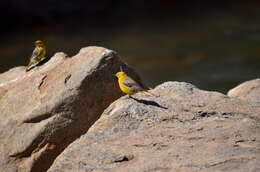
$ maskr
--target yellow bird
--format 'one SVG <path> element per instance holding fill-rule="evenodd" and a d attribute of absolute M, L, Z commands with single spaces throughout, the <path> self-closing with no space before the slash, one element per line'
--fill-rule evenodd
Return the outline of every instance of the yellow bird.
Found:
<path fill-rule="evenodd" d="M 34 49 L 32 54 L 28 65 L 27 66 L 26 72 L 27 71 L 28 71 L 32 68 L 36 66 L 40 62 L 45 59 L 46 52 L 46 48 L 43 42 L 39 40 L 35 41 L 35 49 Z"/>
<path fill-rule="evenodd" d="M 116 73 L 116 77 L 118 78 L 118 83 L 121 90 L 121 91 L 130 96 L 133 94 L 140 92 L 142 92 L 154 95 L 152 93 L 148 92 L 149 91 L 145 88 L 144 88 L 130 77 L 125 73 L 121 71 Z"/>

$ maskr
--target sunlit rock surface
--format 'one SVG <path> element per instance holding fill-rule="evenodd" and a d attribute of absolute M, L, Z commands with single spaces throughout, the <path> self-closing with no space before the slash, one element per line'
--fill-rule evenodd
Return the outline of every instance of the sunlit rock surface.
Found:
<path fill-rule="evenodd" d="M 255 80 L 247 81 L 245 82 L 232 89 L 228 92 L 228 96 L 232 97 L 236 97 L 240 99 L 244 100 L 260 105 L 260 79 L 253 79 Z"/>
<path fill-rule="evenodd" d="M 122 97 L 110 105 L 103 113 L 98 121 L 91 127 L 87 133 L 67 147 L 56 159 L 48 172 L 149 172 L 203 172 L 217 172 L 221 171 L 230 172 L 241 172 L 250 171 L 255 172 L 260 170 L 260 120 L 260 107 L 245 101 L 216 92 L 203 91 L 190 84 L 181 82 L 165 82 L 151 91 L 158 96 L 151 96 L 141 93 L 134 95 L 134 98 Z"/>
<path fill-rule="evenodd" d="M 78 54 L 72 57 L 68 57 L 63 53 L 57 53 L 46 63 L 33 69 L 25 73 L 25 67 L 20 67 L 14 68 L 0 75 L 0 172 L 29 171 L 42 172 L 47 170 L 54 160 L 63 150 L 66 146 L 83 134 L 87 132 L 88 128 L 97 120 L 104 110 L 112 102 L 122 95 L 117 86 L 114 74 L 118 71 L 120 66 L 124 65 L 124 70 L 129 72 L 133 76 L 138 76 L 129 68 L 123 63 L 115 52 L 101 47 L 88 47 L 80 50 Z"/>

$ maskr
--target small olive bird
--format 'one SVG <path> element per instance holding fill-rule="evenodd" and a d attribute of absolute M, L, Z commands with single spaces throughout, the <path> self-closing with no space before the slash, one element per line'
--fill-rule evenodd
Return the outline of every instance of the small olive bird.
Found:
<path fill-rule="evenodd" d="M 128 77 L 126 73 L 121 70 L 121 71 L 116 73 L 116 77 L 118 78 L 118 83 L 121 90 L 123 92 L 131 97 L 131 95 L 139 92 L 147 93 L 151 95 L 155 95 L 149 92 L 148 93 L 148 89 L 144 88 L 130 77 L 129 76 Z"/>
<path fill-rule="evenodd" d="M 43 60 L 45 59 L 46 52 L 46 48 L 43 42 L 39 40 L 38 40 L 34 42 L 35 46 L 35 49 L 34 49 L 32 54 L 28 65 L 27 66 L 27 67 L 26 71 L 28 71 L 34 67 L 38 64 Z"/>

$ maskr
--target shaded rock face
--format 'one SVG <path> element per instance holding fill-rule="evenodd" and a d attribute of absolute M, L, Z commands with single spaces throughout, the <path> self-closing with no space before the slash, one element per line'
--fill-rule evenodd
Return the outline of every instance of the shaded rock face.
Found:
<path fill-rule="evenodd" d="M 240 99 L 248 101 L 252 103 L 254 103 L 260 105 L 260 79 L 257 79 L 249 81 L 243 83 L 232 89 L 228 92 L 228 96 L 232 97 L 236 97 Z"/>
<path fill-rule="evenodd" d="M 63 151 L 66 146 L 83 134 L 87 132 L 88 128 L 97 120 L 104 110 L 109 104 L 122 95 L 116 83 L 116 77 L 113 75 L 118 71 L 120 66 L 124 65 L 124 70 L 134 77 L 138 78 L 136 74 L 121 61 L 115 52 L 101 47 L 88 47 L 80 50 L 78 54 L 70 58 L 62 53 L 58 53 L 45 64 L 37 67 L 26 73 L 24 67 L 18 67 L 10 70 L 0 75 L 0 156 L 0 171 L 6 172 L 21 171 L 34 171 L 39 172 L 47 170 L 57 156 Z"/>
<path fill-rule="evenodd" d="M 68 172 L 72 171 L 85 172 L 160 172 L 171 172 L 220 171 L 241 172 L 250 171 L 255 172 L 260 170 L 260 127 L 259 123 L 260 115 L 260 107 L 253 105 L 248 102 L 235 98 L 231 98 L 220 93 L 214 92 L 203 91 L 188 83 L 174 82 L 166 82 L 151 91 L 158 96 L 151 96 L 141 93 L 135 94 L 132 99 L 125 96 L 112 103 L 103 113 L 99 120 L 91 127 L 87 133 L 67 147 L 56 159 L 48 172 Z"/>

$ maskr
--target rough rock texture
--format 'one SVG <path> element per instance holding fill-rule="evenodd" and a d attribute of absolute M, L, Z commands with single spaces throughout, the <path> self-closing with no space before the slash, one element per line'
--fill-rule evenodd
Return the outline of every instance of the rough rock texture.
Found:
<path fill-rule="evenodd" d="M 260 79 L 256 79 L 254 80 L 248 81 L 243 83 L 236 87 L 232 89 L 228 92 L 228 96 L 232 97 L 236 97 L 240 99 L 244 100 L 260 105 Z"/>
<path fill-rule="evenodd" d="M 104 110 L 109 104 L 122 95 L 117 86 L 114 74 L 119 70 L 119 66 L 124 65 L 124 70 L 136 77 L 138 77 L 132 70 L 122 63 L 116 53 L 110 50 L 99 47 L 88 47 L 80 50 L 78 54 L 70 58 L 63 53 L 56 53 L 46 64 L 37 67 L 26 73 L 24 67 L 18 67 L 10 70 L 0 75 L 0 160 L 0 172 L 27 171 L 33 171 L 37 172 L 46 171 L 57 156 L 63 151 L 65 147 L 81 135 L 87 132 L 88 128 L 97 120 Z"/>
<path fill-rule="evenodd" d="M 99 120 L 91 127 L 87 133 L 67 147 L 56 159 L 48 172 L 123 172 L 191 172 L 195 171 L 214 172 L 220 171 L 231 172 L 255 172 L 260 171 L 260 107 L 253 105 L 248 102 L 235 98 L 231 98 L 218 92 L 203 91 L 188 83 L 174 82 L 167 82 L 151 90 L 157 97 L 148 95 L 141 93 L 134 95 L 134 99 L 125 96 L 112 103 L 104 112 Z"/>

